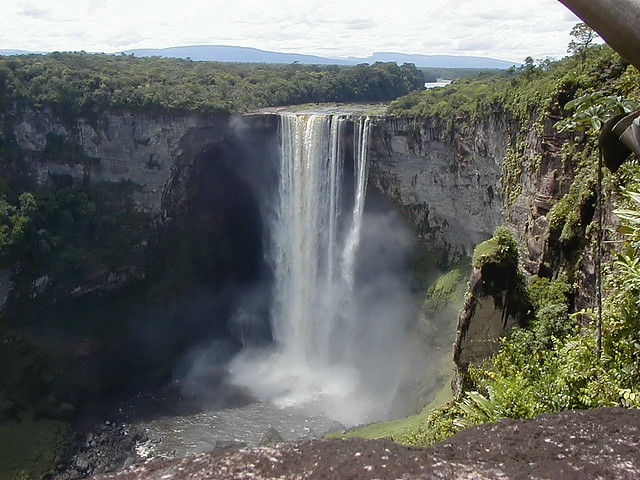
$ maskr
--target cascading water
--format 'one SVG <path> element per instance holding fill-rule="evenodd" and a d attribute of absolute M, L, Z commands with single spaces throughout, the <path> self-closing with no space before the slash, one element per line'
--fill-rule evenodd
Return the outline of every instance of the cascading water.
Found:
<path fill-rule="evenodd" d="M 180 381 L 188 398 L 200 400 L 199 412 L 183 416 L 161 417 L 141 426 L 162 441 L 149 447 L 149 455 L 186 455 L 199 453 L 233 441 L 257 444 L 269 427 L 275 427 L 286 440 L 319 435 L 336 429 L 335 420 L 347 426 L 388 418 L 389 413 L 407 413 L 395 403 L 404 365 L 410 365 L 405 329 L 415 318 L 415 302 L 410 290 L 406 260 L 414 242 L 398 213 L 371 194 L 365 211 L 368 146 L 372 122 L 366 118 L 355 120 L 339 115 L 314 114 L 280 115 L 280 149 L 277 190 L 272 192 L 269 182 L 261 204 L 266 230 L 265 249 L 274 277 L 247 292 L 228 322 L 245 347 L 229 364 L 219 358 L 226 345 L 223 341 L 205 342 L 187 357 Z M 266 347 L 244 340 L 253 338 L 252 327 L 265 325 L 265 303 L 270 305 L 269 317 L 274 342 Z M 227 366 L 228 374 L 220 384 L 218 373 Z M 255 401 L 246 403 L 248 392 Z M 216 380 L 208 381 L 214 371 Z"/>
<path fill-rule="evenodd" d="M 354 170 L 355 174 L 353 208 L 350 220 L 343 218 L 342 200 L 344 133 L 347 120 L 338 116 L 288 114 L 280 116 L 281 128 L 282 155 L 277 216 L 271 249 L 276 280 L 276 296 L 271 319 L 275 339 L 282 349 L 282 354 L 293 362 L 302 362 L 311 367 L 321 367 L 344 360 L 345 345 L 336 345 L 336 341 L 349 335 L 349 307 L 354 281 L 354 268 L 360 236 L 367 178 L 366 159 L 370 120 L 365 118 L 356 124 L 354 146 Z"/>
<path fill-rule="evenodd" d="M 363 381 L 363 366 L 368 367 L 362 352 L 373 345 L 363 346 L 363 326 L 369 319 L 362 316 L 355 301 L 356 273 L 363 221 L 367 180 L 367 159 L 371 122 L 368 117 L 354 121 L 338 115 L 312 114 L 281 114 L 280 119 L 281 155 L 278 193 L 270 239 L 267 246 L 275 279 L 274 296 L 270 317 L 276 348 L 268 352 L 245 351 L 231 364 L 231 372 L 236 383 L 250 388 L 260 399 L 282 405 L 314 404 L 338 420 L 349 423 L 371 419 L 372 408 L 379 417 L 384 409 L 380 402 L 369 399 Z M 353 178 L 344 175 L 350 165 L 353 161 Z M 376 320 L 371 320 L 369 327 L 375 328 Z"/>

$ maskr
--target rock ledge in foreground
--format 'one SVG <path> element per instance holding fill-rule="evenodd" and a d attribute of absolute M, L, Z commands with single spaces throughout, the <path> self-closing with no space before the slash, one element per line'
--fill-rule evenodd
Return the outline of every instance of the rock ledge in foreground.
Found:
<path fill-rule="evenodd" d="M 496 479 L 561 478 L 565 480 L 591 478 L 610 478 L 636 480 L 640 477 L 638 450 L 640 412 L 612 407 L 591 410 L 544 414 L 528 420 L 505 420 L 466 429 L 447 440 L 428 448 L 400 446 L 388 440 L 345 439 L 341 440 L 316 440 L 198 455 L 186 458 L 155 462 L 131 467 L 125 471 L 93 478 L 102 480 L 211 479 L 307 479 L 349 478 L 366 479 L 380 478 L 431 479 L 453 478 L 460 479 Z"/>

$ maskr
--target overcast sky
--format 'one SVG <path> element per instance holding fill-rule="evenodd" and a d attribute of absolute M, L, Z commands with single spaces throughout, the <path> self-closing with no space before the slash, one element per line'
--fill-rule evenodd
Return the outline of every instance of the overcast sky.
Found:
<path fill-rule="evenodd" d="M 18 49 L 34 51 L 84 51 L 109 53 L 136 48 L 157 48 L 188 45 L 230 45 L 252 47 L 267 50 L 335 57 L 364 56 L 383 51 L 416 54 L 444 54 L 484 56 L 518 62 L 529 56 L 538 59 L 549 57 L 560 58 L 565 56 L 571 27 L 580 20 L 556 0 L 226 0 L 2 0 L 0 36 L 0 49 Z"/>

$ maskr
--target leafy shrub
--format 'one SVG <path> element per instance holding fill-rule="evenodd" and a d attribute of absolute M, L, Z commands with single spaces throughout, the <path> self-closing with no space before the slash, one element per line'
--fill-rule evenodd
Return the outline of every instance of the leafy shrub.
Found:
<path fill-rule="evenodd" d="M 565 275 L 555 281 L 542 277 L 537 277 L 533 279 L 528 289 L 531 302 L 537 310 L 551 304 L 566 304 L 568 301 L 568 297 L 572 287 L 567 283 Z"/>
<path fill-rule="evenodd" d="M 563 153 L 566 162 L 572 164 L 575 169 L 574 178 L 569 188 L 569 192 L 554 204 L 546 215 L 549 222 L 549 228 L 553 239 L 559 241 L 562 247 L 568 250 L 573 249 L 577 243 L 583 240 L 586 227 L 590 221 L 595 209 L 597 177 L 597 148 L 587 148 L 582 152 L 578 154 L 576 144 L 567 144 Z"/>
<path fill-rule="evenodd" d="M 606 121 L 617 115 L 634 111 L 639 105 L 637 101 L 626 99 L 621 96 L 606 96 L 600 92 L 593 92 L 574 99 L 566 103 L 564 109 L 575 111 L 572 115 L 555 124 L 556 129 L 560 132 L 569 131 L 574 131 L 583 132 L 591 129 L 595 132 L 599 132 Z"/>
<path fill-rule="evenodd" d="M 420 425 L 416 430 L 411 430 L 407 432 L 404 438 L 398 440 L 402 443 L 410 445 L 422 445 L 420 446 L 431 445 L 447 438 L 454 434 L 460 427 L 455 423 L 460 414 L 460 409 L 458 403 L 451 403 L 439 408 L 435 409 L 428 415 L 427 420 L 424 425 Z"/>

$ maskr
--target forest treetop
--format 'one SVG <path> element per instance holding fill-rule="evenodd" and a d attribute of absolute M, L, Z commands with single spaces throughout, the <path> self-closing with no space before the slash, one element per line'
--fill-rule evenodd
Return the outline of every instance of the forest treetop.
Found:
<path fill-rule="evenodd" d="M 638 71 L 605 44 L 587 45 L 561 60 L 536 60 L 528 56 L 521 67 L 495 73 L 486 72 L 471 78 L 458 78 L 445 87 L 413 92 L 392 102 L 388 112 L 400 116 L 415 116 L 438 117 L 451 122 L 460 115 L 479 116 L 496 108 L 505 109 L 518 118 L 522 119 L 529 116 L 536 107 L 551 107 L 550 102 L 563 106 L 572 99 L 597 90 L 606 95 L 616 95 L 635 100 L 638 95 Z"/>
<path fill-rule="evenodd" d="M 0 108 L 4 110 L 23 107 L 50 108 L 61 116 L 95 115 L 109 109 L 147 109 L 214 113 L 245 112 L 264 107 L 317 102 L 356 102 L 389 101 L 417 89 L 422 89 L 424 84 L 423 73 L 412 64 L 398 65 L 394 62 L 367 64 L 353 66 L 282 64 L 249 64 L 193 61 L 181 59 L 155 57 L 139 58 L 129 55 L 117 55 L 55 52 L 44 56 L 36 54 L 0 57 Z"/>

